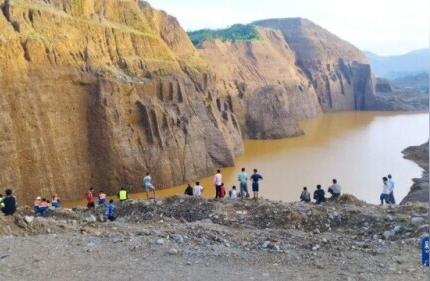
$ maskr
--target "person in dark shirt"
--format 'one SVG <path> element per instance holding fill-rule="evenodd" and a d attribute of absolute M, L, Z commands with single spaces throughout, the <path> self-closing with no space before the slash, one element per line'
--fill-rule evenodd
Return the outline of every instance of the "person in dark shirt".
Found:
<path fill-rule="evenodd" d="M 314 193 L 313 198 L 314 199 L 316 200 L 316 204 L 319 204 L 326 201 L 325 194 L 324 190 L 321 187 L 321 185 L 317 185 L 317 189 Z"/>
<path fill-rule="evenodd" d="M 261 180 L 264 178 L 259 174 L 258 173 L 257 169 L 254 169 L 254 173 L 251 177 L 252 183 L 252 190 L 254 195 L 254 199 L 258 199 L 259 191 L 259 180 Z"/>
<path fill-rule="evenodd" d="M 189 196 L 193 196 L 193 189 L 191 185 L 189 183 L 188 185 L 184 193 L 184 194 Z"/>
<path fill-rule="evenodd" d="M 16 200 L 12 193 L 12 191 L 11 189 L 7 189 L 5 192 L 6 195 L 4 199 L 3 200 L 4 207 L 2 207 L 2 212 L 6 215 L 13 215 L 16 211 Z"/>

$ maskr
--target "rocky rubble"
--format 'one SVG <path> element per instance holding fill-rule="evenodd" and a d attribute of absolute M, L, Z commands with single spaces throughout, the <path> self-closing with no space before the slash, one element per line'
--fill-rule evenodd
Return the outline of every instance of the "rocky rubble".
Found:
<path fill-rule="evenodd" d="M 220 201 L 180 197 L 151 201 L 132 201 L 117 205 L 118 219 L 114 222 L 105 222 L 102 209 L 93 213 L 83 209 L 53 211 L 42 217 L 34 217 L 30 209 L 22 209 L 13 217 L 0 217 L 3 225 L 0 240 L 1 253 L 5 256 L 0 264 L 9 280 L 25 280 L 25 276 L 42 272 L 58 272 L 50 277 L 63 276 L 75 281 L 75 274 L 79 274 L 81 280 L 90 280 L 90 276 L 79 266 L 84 261 L 90 268 L 111 260 L 111 265 L 99 273 L 106 280 L 114 280 L 119 276 L 130 280 L 139 272 L 144 272 L 145 280 L 163 280 L 176 273 L 178 279 L 199 280 L 203 276 L 210 280 L 217 280 L 221 277 L 231 280 L 268 280 L 285 280 L 286 276 L 307 280 L 388 280 L 421 280 L 429 272 L 420 266 L 420 237 L 428 232 L 427 216 L 428 206 L 421 203 L 413 203 L 385 208 L 364 203 L 349 195 L 345 195 L 338 201 L 316 206 L 312 204 L 275 202 L 266 200 Z M 47 245 L 56 245 L 54 251 L 49 251 L 57 261 L 47 258 L 42 265 L 34 266 L 30 258 Z M 121 267 L 125 256 L 127 262 L 126 271 Z M 58 260 L 67 262 L 67 267 L 59 265 Z M 30 263 L 18 262 L 20 256 Z M 230 269 L 236 273 L 227 274 Z M 156 270 L 161 265 L 164 270 Z M 146 268 L 140 268 L 142 262 Z"/>

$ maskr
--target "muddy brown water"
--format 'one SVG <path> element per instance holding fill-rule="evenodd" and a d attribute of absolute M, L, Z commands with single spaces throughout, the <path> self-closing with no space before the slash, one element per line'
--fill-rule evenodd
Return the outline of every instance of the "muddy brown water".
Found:
<path fill-rule="evenodd" d="M 393 175 L 396 184 L 395 195 L 398 202 L 407 194 L 412 184 L 412 178 L 420 177 L 422 170 L 413 162 L 403 158 L 402 150 L 408 146 L 421 144 L 429 139 L 429 118 L 427 113 L 350 112 L 324 114 L 318 118 L 304 121 L 300 124 L 305 133 L 304 136 L 279 140 L 245 140 L 245 153 L 237 158 L 235 167 L 222 169 L 223 179 L 228 190 L 233 185 L 237 185 L 237 175 L 242 167 L 246 168 L 249 174 L 254 167 L 258 169 L 264 179 L 261 183 L 261 196 L 269 199 L 280 200 L 288 202 L 297 200 L 303 186 L 307 186 L 311 193 L 315 188 L 316 184 L 320 184 L 326 189 L 330 184 L 332 178 L 336 178 L 342 187 L 343 191 L 354 195 L 360 199 L 372 203 L 378 203 L 380 193 L 382 189 L 381 178 L 389 173 Z M 157 191 L 157 197 L 164 197 L 183 193 L 186 185 L 182 185 Z M 205 197 L 213 197 L 215 193 L 211 177 L 199 180 L 205 188 L 204 193 Z M 141 193 L 131 194 L 131 198 L 145 198 L 147 194 Z M 85 202 L 68 202 L 67 206 L 81 205 Z"/>

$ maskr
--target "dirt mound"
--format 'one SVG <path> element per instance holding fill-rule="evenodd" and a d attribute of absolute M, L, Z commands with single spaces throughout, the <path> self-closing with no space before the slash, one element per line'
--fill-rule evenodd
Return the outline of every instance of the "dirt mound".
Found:
<path fill-rule="evenodd" d="M 358 206 L 362 206 L 366 203 L 364 201 L 360 200 L 356 197 L 354 195 L 348 194 L 343 194 L 339 199 L 337 202 L 343 204 L 348 204 Z"/>
<path fill-rule="evenodd" d="M 124 217 L 127 221 L 140 222 L 147 220 L 160 219 L 167 217 L 174 218 L 181 221 L 192 222 L 209 218 L 209 216 L 214 208 L 213 202 L 207 200 L 196 198 L 185 198 L 175 196 L 161 201 L 162 200 L 152 201 L 136 201 L 126 202 L 118 205 L 117 213 L 119 217 Z"/>

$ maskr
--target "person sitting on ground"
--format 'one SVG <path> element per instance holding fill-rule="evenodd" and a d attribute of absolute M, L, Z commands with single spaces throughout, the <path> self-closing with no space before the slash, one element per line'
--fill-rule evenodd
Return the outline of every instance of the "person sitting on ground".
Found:
<path fill-rule="evenodd" d="M 258 173 L 257 169 L 254 169 L 254 173 L 251 177 L 252 183 L 252 188 L 254 199 L 256 199 L 257 201 L 259 194 L 259 180 L 261 180 L 264 178 Z"/>
<path fill-rule="evenodd" d="M 112 198 L 109 202 L 109 204 L 107 204 L 106 209 L 106 215 L 108 220 L 113 221 L 115 220 L 115 213 L 114 215 L 115 209 L 114 201 Z"/>
<path fill-rule="evenodd" d="M 317 185 L 316 189 L 313 196 L 313 199 L 316 200 L 315 204 L 319 204 L 326 201 L 325 194 L 324 190 L 321 187 L 321 185 Z"/>
<path fill-rule="evenodd" d="M 229 191 L 229 195 L 230 199 L 234 200 L 237 199 L 238 195 L 237 193 L 236 186 L 234 186 L 233 185 L 232 190 Z"/>
<path fill-rule="evenodd" d="M 105 191 L 101 191 L 98 196 L 98 202 L 97 202 L 99 206 L 102 206 L 106 204 L 106 197 L 107 197 L 106 193 L 103 192 Z"/>
<path fill-rule="evenodd" d="M 390 188 L 389 200 L 391 204 L 395 204 L 395 200 L 394 193 L 395 183 L 393 179 L 392 180 L 392 176 L 390 173 L 388 176 L 388 184 Z"/>
<path fill-rule="evenodd" d="M 60 208 L 60 200 L 58 195 L 56 194 L 54 194 L 52 198 L 51 206 L 54 208 Z"/>
<path fill-rule="evenodd" d="M 193 196 L 193 189 L 191 185 L 189 184 L 188 184 L 186 189 L 185 190 L 184 194 L 189 196 Z"/>
<path fill-rule="evenodd" d="M 153 199 L 155 199 L 155 188 L 152 183 L 152 179 L 149 172 L 148 172 L 144 178 L 143 179 L 143 183 L 147 197 L 148 200 L 149 198 L 149 192 L 152 191 L 154 196 Z"/>
<path fill-rule="evenodd" d="M 40 203 L 36 213 L 43 215 L 44 214 L 48 211 L 50 206 L 47 200 L 48 199 L 42 198 L 41 202 Z"/>
<path fill-rule="evenodd" d="M 381 206 L 384 205 L 384 200 L 386 204 L 391 204 L 390 197 L 391 190 L 388 182 L 388 178 L 387 177 L 383 177 L 383 189 L 381 194 L 380 197 Z"/>
<path fill-rule="evenodd" d="M 203 186 L 200 185 L 200 182 L 196 182 L 196 183 L 193 190 L 193 196 L 196 197 L 201 197 L 202 193 L 204 189 Z"/>
<path fill-rule="evenodd" d="M 42 200 L 42 199 L 39 195 L 34 202 L 33 206 L 33 210 L 37 213 L 39 212 L 39 208 L 41 204 Z"/>
<path fill-rule="evenodd" d="M 126 187 L 122 187 L 119 192 L 118 194 L 118 198 L 120 202 L 124 202 L 124 201 L 128 200 L 128 194 L 126 189 L 124 188 Z"/>
<path fill-rule="evenodd" d="M 336 179 L 333 179 L 332 182 L 333 183 L 328 189 L 328 193 L 330 193 L 331 194 L 333 199 L 338 199 L 340 197 L 341 193 L 341 186 L 338 184 Z"/>
<path fill-rule="evenodd" d="M 305 202 L 307 203 L 311 202 L 310 194 L 307 190 L 307 187 L 304 187 L 302 192 L 300 196 L 300 198 L 301 202 Z"/>
<path fill-rule="evenodd" d="M 0 209 L 4 207 L 3 198 L 3 194 L 0 194 Z"/>
<path fill-rule="evenodd" d="M 13 195 L 13 193 L 11 189 L 7 189 L 5 192 L 5 196 L 3 199 L 3 201 L 4 207 L 1 208 L 2 212 L 6 215 L 13 215 L 16 211 L 17 206 L 16 205 L 16 199 Z"/>
<path fill-rule="evenodd" d="M 240 196 L 242 199 L 246 197 L 247 198 L 249 198 L 249 194 L 247 185 L 248 177 L 247 173 L 245 172 L 245 168 L 242 168 L 241 171 L 238 176 L 238 180 L 240 185 Z"/>
<path fill-rule="evenodd" d="M 88 209 L 93 209 L 95 208 L 94 193 L 94 188 L 91 187 L 87 192 L 86 194 L 87 206 Z"/>

